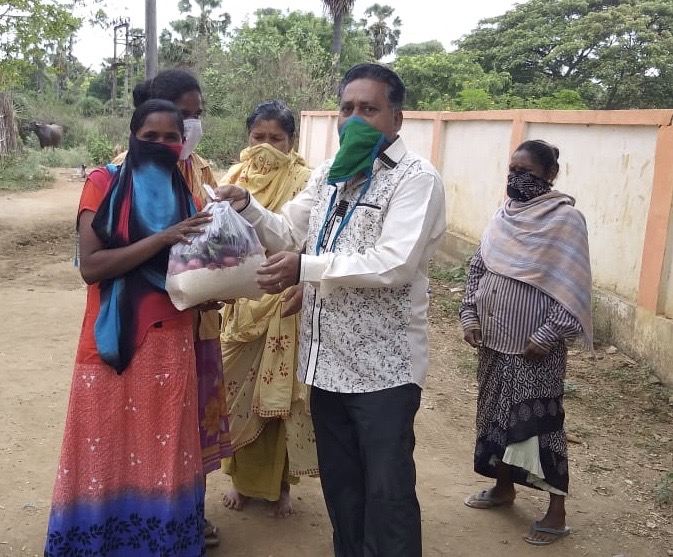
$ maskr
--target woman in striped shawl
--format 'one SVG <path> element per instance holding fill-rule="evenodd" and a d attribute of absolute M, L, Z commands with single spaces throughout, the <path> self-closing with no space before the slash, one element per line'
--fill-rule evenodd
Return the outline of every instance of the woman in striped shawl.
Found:
<path fill-rule="evenodd" d="M 514 484 L 545 490 L 550 494 L 549 508 L 543 518 L 534 522 L 524 540 L 535 545 L 548 545 L 570 532 L 565 519 L 565 499 L 568 489 L 567 443 L 564 428 L 563 390 L 567 355 L 566 340 L 578 336 L 592 351 L 591 278 L 586 222 L 570 196 L 552 190 L 552 183 L 558 172 L 558 149 L 540 140 L 523 142 L 511 156 L 507 186 L 508 200 L 496 213 L 484 232 L 479 246 L 470 263 L 468 279 L 460 314 L 465 340 L 478 350 L 477 436 L 473 467 L 477 473 L 497 480 L 493 488 L 468 496 L 464 503 L 472 508 L 483 509 L 512 504 L 516 495 Z"/>

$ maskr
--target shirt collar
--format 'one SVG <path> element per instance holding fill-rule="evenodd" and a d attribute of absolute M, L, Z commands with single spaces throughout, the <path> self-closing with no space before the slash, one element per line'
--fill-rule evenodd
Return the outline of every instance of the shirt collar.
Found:
<path fill-rule="evenodd" d="M 407 148 L 402 139 L 398 136 L 392 144 L 384 151 L 380 153 L 375 161 L 372 169 L 372 173 L 375 174 L 382 168 L 393 169 L 400 162 L 407 152 Z M 366 181 L 366 177 L 362 177 L 349 185 L 348 187 L 358 187 Z"/>
<path fill-rule="evenodd" d="M 377 160 L 375 164 L 381 163 L 381 164 L 389 169 L 394 168 L 400 161 L 407 152 L 407 148 L 402 139 L 398 136 L 392 144 L 384 151 L 378 155 Z"/>

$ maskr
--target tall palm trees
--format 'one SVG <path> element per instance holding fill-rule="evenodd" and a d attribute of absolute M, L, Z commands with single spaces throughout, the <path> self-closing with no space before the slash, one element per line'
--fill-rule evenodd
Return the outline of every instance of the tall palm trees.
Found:
<path fill-rule="evenodd" d="M 332 80 L 335 85 L 337 81 L 339 72 L 339 65 L 342 47 L 342 29 L 344 16 L 352 11 L 355 0 L 321 0 L 324 6 L 325 11 L 330 15 L 333 21 L 333 35 L 331 52 L 332 56 Z"/>
<path fill-rule="evenodd" d="M 171 30 L 164 29 L 159 38 L 161 63 L 167 65 L 186 65 L 192 67 L 198 67 L 203 60 L 203 53 L 210 47 L 214 45 L 220 45 L 231 23 L 231 17 L 229 13 L 223 12 L 218 13 L 222 8 L 222 0 L 179 0 L 178 7 L 182 19 L 170 22 Z M 199 15 L 192 15 L 192 11 L 197 6 L 199 10 Z"/>
<path fill-rule="evenodd" d="M 376 3 L 365 10 L 366 19 L 361 19 L 361 25 L 366 30 L 370 37 L 375 59 L 378 60 L 396 51 L 401 33 L 400 28 L 402 23 L 399 17 L 394 18 L 390 26 L 386 20 L 390 19 L 393 15 L 394 9 L 387 5 L 381 5 Z M 373 23 L 369 24 L 370 18 L 373 19 Z"/>

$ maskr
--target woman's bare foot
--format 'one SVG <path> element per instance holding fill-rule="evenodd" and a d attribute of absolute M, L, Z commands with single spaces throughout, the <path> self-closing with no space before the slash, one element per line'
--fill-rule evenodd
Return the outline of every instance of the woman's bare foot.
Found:
<path fill-rule="evenodd" d="M 294 513 L 290 495 L 290 486 L 287 482 L 282 482 L 281 487 L 280 495 L 278 500 L 270 502 L 271 509 L 268 516 L 283 518 L 289 516 Z"/>
<path fill-rule="evenodd" d="M 248 500 L 250 498 L 243 495 L 235 489 L 232 489 L 223 496 L 223 503 L 225 507 L 229 509 L 234 510 L 240 511 Z"/>

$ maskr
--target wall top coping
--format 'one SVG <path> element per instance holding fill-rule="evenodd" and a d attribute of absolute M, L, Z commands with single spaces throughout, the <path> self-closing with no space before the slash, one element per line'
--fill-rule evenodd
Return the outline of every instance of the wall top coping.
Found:
<path fill-rule="evenodd" d="M 474 111 L 453 112 L 449 111 L 403 111 L 406 119 L 448 121 L 511 121 L 527 123 L 573 124 L 627 126 L 671 126 L 673 122 L 673 109 L 603 110 L 549 110 L 514 109 L 510 110 Z M 339 116 L 337 111 L 324 111 L 302 111 L 300 115 L 311 117 L 315 116 L 330 117 Z"/>

